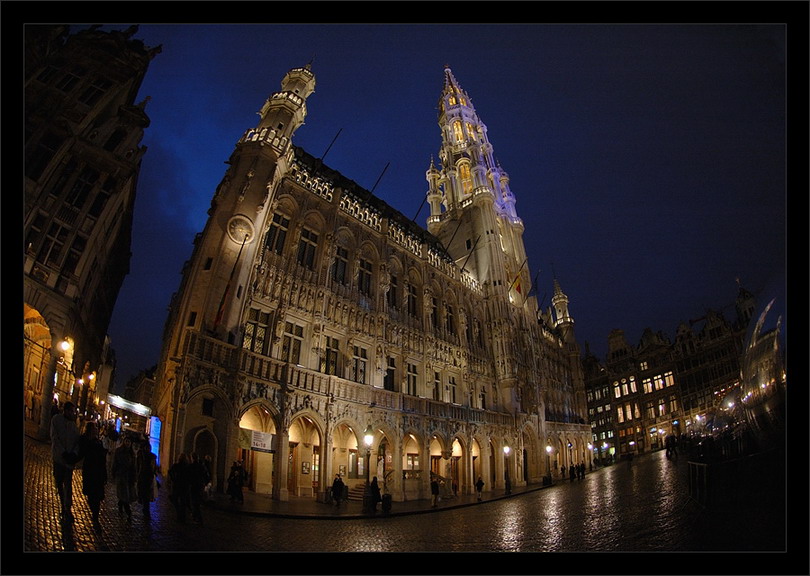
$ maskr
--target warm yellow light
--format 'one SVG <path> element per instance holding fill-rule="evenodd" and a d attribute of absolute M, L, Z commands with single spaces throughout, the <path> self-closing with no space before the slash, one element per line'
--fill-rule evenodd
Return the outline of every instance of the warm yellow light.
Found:
<path fill-rule="evenodd" d="M 373 442 L 373 438 L 374 436 L 372 428 L 370 424 L 369 424 L 364 434 L 364 439 L 365 445 L 369 448 L 370 448 Z"/>
<path fill-rule="evenodd" d="M 63 351 L 67 351 L 70 347 L 70 344 L 65 340 L 64 340 L 60 342 L 59 346 Z"/>

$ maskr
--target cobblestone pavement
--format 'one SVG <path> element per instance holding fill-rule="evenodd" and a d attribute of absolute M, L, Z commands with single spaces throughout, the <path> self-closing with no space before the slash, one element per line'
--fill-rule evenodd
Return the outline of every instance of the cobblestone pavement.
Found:
<path fill-rule="evenodd" d="M 57 551 L 142 552 L 176 553 L 197 552 L 315 552 L 295 558 L 306 566 L 281 568 L 288 573 L 425 573 L 425 567 L 388 560 L 384 569 L 366 559 L 355 563 L 342 554 L 337 565 L 328 553 L 376 552 L 579 552 L 602 553 L 627 552 L 676 553 L 681 562 L 688 561 L 683 552 L 736 552 L 753 553 L 734 574 L 773 573 L 772 569 L 755 570 L 762 555 L 783 574 L 809 574 L 789 571 L 780 556 L 796 549 L 788 546 L 784 511 L 772 497 L 744 509 L 705 510 L 688 498 L 686 462 L 670 462 L 657 452 L 637 459 L 630 465 L 619 464 L 587 474 L 583 481 L 562 481 L 543 489 L 489 494 L 481 504 L 466 496 L 432 511 L 428 502 L 393 503 L 391 515 L 362 516 L 359 502 L 348 502 L 342 510 L 304 498 L 284 504 L 247 492 L 244 505 L 232 504 L 220 494 L 203 509 L 204 524 L 178 524 L 164 489 L 152 507 L 151 518 L 145 519 L 136 505 L 131 523 L 117 512 L 113 485 L 108 485 L 108 496 L 102 506 L 100 530 L 93 529 L 86 501 L 81 493 L 80 472 L 74 474 L 74 525 L 62 526 L 50 465 L 49 444 L 26 437 L 24 453 L 24 485 L 22 502 L 23 552 L 22 564 L 13 564 L 14 572 L 5 569 L 11 560 L 8 532 L 3 537 L 2 573 L 26 573 L 23 565 L 43 574 L 76 573 L 66 568 L 65 556 L 39 553 Z M 237 565 L 230 569 L 221 563 L 230 555 L 212 557 L 196 554 L 182 557 L 194 562 L 194 574 L 248 572 Z M 647 563 L 622 565 L 620 573 L 667 573 L 657 561 L 654 568 Z M 443 561 L 457 567 L 462 556 L 433 556 L 428 573 L 440 573 Z M 495 573 L 485 556 L 464 569 L 468 573 Z M 114 555 L 115 568 L 102 573 L 156 573 L 139 564 L 125 572 Z M 615 566 L 616 557 L 603 560 L 599 554 L 588 557 L 599 566 Z M 807 542 L 806 531 L 799 547 L 806 567 Z M 695 572 L 682 564 L 672 564 L 676 573 Z M 96 573 L 99 566 L 82 566 L 77 573 Z M 529 573 L 550 573 L 536 562 Z M 259 572 L 279 573 L 278 566 L 259 568 Z M 592 564 L 578 568 L 588 573 L 600 571 Z M 561 558 L 544 557 L 552 568 Z M 722 566 L 711 569 L 711 573 L 724 573 Z M 728 556 L 722 562 L 727 566 L 735 565 Z M 516 565 L 509 572 L 527 573 Z M 802 522 L 807 522 L 806 509 L 802 509 Z M 560 573 L 579 573 L 562 567 Z M 318 564 L 328 559 L 329 569 Z"/>

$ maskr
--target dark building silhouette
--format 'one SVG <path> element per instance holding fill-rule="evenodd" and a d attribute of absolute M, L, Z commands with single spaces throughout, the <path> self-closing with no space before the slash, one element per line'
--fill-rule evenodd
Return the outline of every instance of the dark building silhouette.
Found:
<path fill-rule="evenodd" d="M 114 358 L 106 333 L 121 285 L 129 269 L 133 211 L 139 170 L 146 147 L 139 145 L 150 120 L 145 112 L 146 102 L 134 103 L 150 61 L 161 48 L 149 48 L 133 37 L 138 27 L 104 33 L 96 25 L 73 33 L 67 25 L 25 25 L 24 95 L 25 119 L 24 142 L 24 386 L 26 417 L 38 424 L 41 435 L 46 435 L 52 403 L 73 400 L 86 415 L 98 413 L 111 383 Z"/>

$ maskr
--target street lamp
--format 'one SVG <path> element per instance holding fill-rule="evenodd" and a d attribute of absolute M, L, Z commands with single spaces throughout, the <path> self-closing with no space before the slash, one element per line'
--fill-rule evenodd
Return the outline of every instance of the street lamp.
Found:
<path fill-rule="evenodd" d="M 373 444 L 374 433 L 370 423 L 364 433 L 364 442 L 366 446 L 366 477 L 363 501 L 363 509 L 364 513 L 368 514 L 372 513 L 373 505 L 370 484 L 370 453 L 372 442 Z"/>
<path fill-rule="evenodd" d="M 547 462 L 547 467 L 548 477 L 547 484 L 551 485 L 552 483 L 552 479 L 553 477 L 550 465 L 550 455 L 552 451 L 552 448 L 550 444 L 546 446 Z"/>
<path fill-rule="evenodd" d="M 511 483 L 509 473 L 509 461 L 510 447 L 505 445 L 503 449 L 505 457 L 505 494 L 510 496 L 511 492 Z"/>

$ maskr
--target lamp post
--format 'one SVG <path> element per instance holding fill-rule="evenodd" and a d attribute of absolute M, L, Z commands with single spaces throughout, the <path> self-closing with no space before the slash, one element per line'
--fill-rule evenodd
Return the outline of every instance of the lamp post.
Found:
<path fill-rule="evenodd" d="M 553 477 L 550 465 L 550 456 L 552 449 L 550 444 L 546 446 L 547 463 L 547 467 L 548 477 L 547 484 L 550 485 L 553 483 Z"/>
<path fill-rule="evenodd" d="M 510 447 L 505 445 L 503 449 L 505 457 L 505 494 L 510 496 L 511 492 L 511 483 L 509 473 L 509 461 Z"/>
<path fill-rule="evenodd" d="M 373 441 L 374 434 L 370 422 L 364 433 L 364 442 L 366 446 L 366 477 L 363 501 L 363 512 L 366 514 L 371 514 L 373 505 L 370 484 L 370 452 Z"/>

